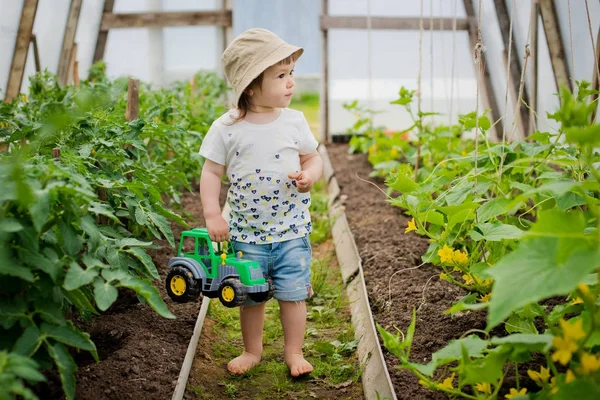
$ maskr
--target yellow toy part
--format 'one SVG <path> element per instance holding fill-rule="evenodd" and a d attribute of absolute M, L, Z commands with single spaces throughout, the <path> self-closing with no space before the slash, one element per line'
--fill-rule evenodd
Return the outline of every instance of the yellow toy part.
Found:
<path fill-rule="evenodd" d="M 220 256 L 220 257 L 222 261 L 222 263 L 220 264 L 225 265 L 225 261 L 227 256 L 226 253 L 222 253 Z"/>
<path fill-rule="evenodd" d="M 186 282 L 181 276 L 176 275 L 171 278 L 170 284 L 173 294 L 179 296 L 181 296 L 185 293 L 187 285 Z"/>

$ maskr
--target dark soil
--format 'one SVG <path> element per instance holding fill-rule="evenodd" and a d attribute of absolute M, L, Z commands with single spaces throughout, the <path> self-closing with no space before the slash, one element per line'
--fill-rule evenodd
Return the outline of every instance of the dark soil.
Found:
<path fill-rule="evenodd" d="M 375 321 L 394 334 L 397 328 L 405 333 L 411 319 L 413 308 L 417 308 L 416 330 L 411 351 L 411 362 L 425 363 L 431 360 L 431 354 L 471 329 L 485 329 L 486 317 L 484 312 L 467 312 L 451 317 L 442 313 L 467 293 L 462 289 L 439 279 L 440 269 L 429 264 L 422 264 L 421 256 L 427 251 L 428 240 L 413 233 L 404 234 L 408 218 L 401 213 L 401 209 L 390 205 L 384 193 L 386 187 L 382 180 L 369 178 L 372 169 L 365 156 L 360 154 L 350 155 L 346 144 L 331 144 L 327 148 L 343 196 L 348 196 L 345 200 L 345 211 L 362 260 L 368 294 Z M 399 364 L 398 359 L 383 348 L 387 365 L 398 399 L 446 399 L 446 394 L 429 390 L 418 384 L 418 380 L 411 372 L 396 368 Z"/>

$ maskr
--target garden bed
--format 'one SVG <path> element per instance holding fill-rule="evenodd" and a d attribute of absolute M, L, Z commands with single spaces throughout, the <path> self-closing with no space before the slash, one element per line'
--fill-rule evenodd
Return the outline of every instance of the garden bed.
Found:
<path fill-rule="evenodd" d="M 75 324 L 82 330 L 89 333 L 98 350 L 100 362 L 96 363 L 88 353 L 83 352 L 74 358 L 78 364 L 76 397 L 81 400 L 162 399 L 171 398 L 197 318 L 201 303 L 175 304 L 167 295 L 164 286 L 164 279 L 168 271 L 167 262 L 174 254 L 174 250 L 166 240 L 158 242 L 160 249 L 151 251 L 152 257 L 163 281 L 154 283 L 172 313 L 176 315 L 176 320 L 166 319 L 160 316 L 148 306 L 140 303 L 133 292 L 121 291 L 119 298 L 106 312 L 89 320 L 78 318 Z M 186 219 L 191 226 L 203 226 L 204 221 L 199 193 L 184 193 L 182 197 L 182 206 L 189 215 Z M 63 397 L 58 374 L 50 374 L 48 384 L 40 385 L 37 390 L 41 399 L 55 400 Z M 177 241 L 183 228 L 173 223 L 172 228 Z M 221 191 L 221 203 L 225 200 L 226 188 Z"/>
<path fill-rule="evenodd" d="M 370 302 L 375 321 L 391 332 L 396 332 L 396 328 L 405 332 L 410 322 L 413 308 L 417 308 L 416 330 L 411 353 L 412 361 L 422 363 L 430 361 L 431 354 L 445 346 L 450 340 L 458 338 L 470 329 L 484 329 L 486 321 L 484 312 L 467 312 L 451 317 L 443 313 L 455 302 L 467 293 L 462 289 L 439 279 L 440 269 L 428 264 L 422 265 L 421 257 L 427 250 L 428 240 L 412 233 L 404 234 L 408 219 L 402 214 L 400 209 L 389 204 L 384 193 L 386 188 L 381 179 L 368 178 L 372 168 L 364 154 L 348 154 L 348 144 L 330 144 L 327 148 L 344 201 L 345 211 L 361 257 Z M 397 369 L 398 359 L 383 348 L 385 359 L 398 399 L 446 399 L 446 395 L 440 392 L 434 392 L 419 385 L 418 380 L 411 372 Z"/>

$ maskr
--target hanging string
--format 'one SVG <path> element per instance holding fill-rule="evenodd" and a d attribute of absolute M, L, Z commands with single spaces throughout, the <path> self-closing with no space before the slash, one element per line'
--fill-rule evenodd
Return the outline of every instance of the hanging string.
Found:
<path fill-rule="evenodd" d="M 575 72 L 574 51 L 573 39 L 572 30 L 572 26 L 571 5 L 571 0 L 568 0 L 568 13 L 569 25 L 570 47 L 571 64 L 572 68 L 572 76 L 575 77 Z M 586 4 L 587 6 L 587 1 Z"/>
<path fill-rule="evenodd" d="M 423 129 L 422 119 L 420 115 L 421 113 L 421 105 L 422 93 L 421 86 L 422 64 L 422 52 L 423 30 L 423 4 L 424 0 L 420 0 L 420 11 L 419 32 L 420 30 L 419 39 L 419 46 L 418 55 L 419 61 L 418 65 L 417 100 L 417 105 L 419 117 L 419 122 L 417 144 L 417 152 L 415 164 L 415 174 L 414 178 L 416 182 L 417 180 L 418 172 L 421 153 L 421 136 Z"/>
<path fill-rule="evenodd" d="M 593 34 L 590 13 L 588 4 L 588 0 L 585 0 L 586 12 L 587 14 L 588 26 L 591 42 L 592 50 L 592 54 L 594 55 L 596 54 L 596 50 L 594 46 L 594 36 Z M 591 73 L 595 73 L 597 75 L 597 79 L 600 80 L 600 66 L 599 66 L 597 61 L 597 57 L 594 56 L 595 60 L 594 65 L 594 71 Z"/>
<path fill-rule="evenodd" d="M 453 29 L 452 50 L 451 81 L 450 98 L 449 121 L 449 125 L 452 125 L 454 120 L 453 117 L 453 95 L 455 83 L 455 72 L 456 48 L 457 14 L 457 6 L 458 0 L 454 0 L 454 5 L 453 26 L 452 31 Z"/>
<path fill-rule="evenodd" d="M 367 58 L 368 80 L 368 106 L 371 114 L 369 120 L 370 131 L 373 132 L 373 122 L 374 114 L 372 113 L 373 107 L 372 72 L 372 43 L 371 30 L 372 26 L 371 15 L 371 0 L 367 0 Z"/>
<path fill-rule="evenodd" d="M 433 94 L 434 90 L 434 54 L 433 49 L 434 51 L 433 41 L 434 33 L 433 29 L 434 25 L 433 14 L 433 0 L 430 0 L 430 79 L 431 77 L 430 86 L 430 112 L 433 112 L 434 108 L 434 98 Z"/>
<path fill-rule="evenodd" d="M 515 1 L 516 0 L 512 0 L 512 6 L 510 16 L 509 32 L 508 55 L 506 66 L 506 80 L 505 95 L 504 112 L 504 116 L 503 118 L 506 122 L 508 111 L 508 99 L 510 79 L 510 68 L 512 53 L 513 28 L 514 18 L 514 12 L 516 8 Z M 504 125 L 502 136 L 501 159 L 499 170 L 499 179 L 502 174 L 503 163 L 505 156 L 504 151 L 505 153 L 506 131 L 506 123 Z"/>
<path fill-rule="evenodd" d="M 514 12 L 516 7 L 515 4 L 515 0 L 512 0 L 512 6 L 510 16 L 509 32 L 508 55 L 506 65 L 506 82 L 505 95 L 504 112 L 504 116 L 503 118 L 506 122 L 508 111 L 508 104 L 510 76 L 511 62 L 512 52 L 513 32 Z M 502 142 L 504 143 L 506 140 L 506 127 L 503 130 Z M 504 145 L 502 149 L 504 152 Z M 506 124 L 503 125 L 506 126 Z"/>

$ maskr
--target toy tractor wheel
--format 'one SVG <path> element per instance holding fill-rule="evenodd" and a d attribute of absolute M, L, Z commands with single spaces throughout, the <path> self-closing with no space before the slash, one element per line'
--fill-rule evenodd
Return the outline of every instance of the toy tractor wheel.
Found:
<path fill-rule="evenodd" d="M 259 303 L 265 302 L 269 300 L 273 297 L 275 287 L 274 289 L 273 281 L 271 277 L 266 277 L 266 280 L 269 285 L 269 290 L 265 292 L 257 293 L 249 293 L 248 295 L 250 298 L 252 300 Z"/>
<path fill-rule="evenodd" d="M 223 305 L 230 308 L 234 307 L 239 306 L 245 301 L 247 297 L 247 293 L 246 289 L 238 279 L 230 278 L 224 280 L 221 284 L 219 290 L 219 299 Z"/>
<path fill-rule="evenodd" d="M 167 293 L 172 300 L 176 302 L 183 303 L 196 300 L 198 298 L 200 291 L 198 283 L 193 276 L 192 272 L 189 269 L 182 266 L 175 266 L 170 269 L 166 279 L 166 289 Z"/>

